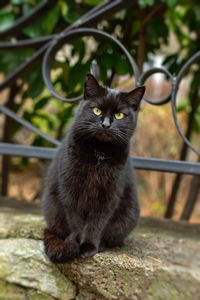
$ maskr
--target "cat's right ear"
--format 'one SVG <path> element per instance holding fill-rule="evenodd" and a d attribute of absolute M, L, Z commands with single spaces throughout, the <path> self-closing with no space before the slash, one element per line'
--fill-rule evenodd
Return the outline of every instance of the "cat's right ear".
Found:
<path fill-rule="evenodd" d="M 100 86 L 95 78 L 91 73 L 87 73 L 87 76 L 86 81 L 84 87 L 84 99 L 87 99 L 93 97 L 98 96 L 102 87 Z"/>
<path fill-rule="evenodd" d="M 142 99 L 145 92 L 145 86 L 141 86 L 139 87 L 138 87 L 131 91 L 126 94 L 126 98 L 132 106 L 135 112 L 136 111 L 137 111 L 139 107 L 140 103 L 140 102 Z"/>

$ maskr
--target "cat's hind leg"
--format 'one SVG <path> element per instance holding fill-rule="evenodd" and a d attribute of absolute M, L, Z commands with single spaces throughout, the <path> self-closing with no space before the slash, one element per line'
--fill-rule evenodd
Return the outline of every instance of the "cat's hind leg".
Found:
<path fill-rule="evenodd" d="M 57 263 L 64 263 L 74 258 L 79 256 L 80 249 L 80 245 L 74 240 L 67 241 L 67 238 L 70 234 L 70 230 L 68 225 L 65 211 L 62 206 L 62 205 L 59 201 L 57 193 L 57 189 L 55 181 L 52 181 L 52 183 L 49 183 L 48 186 L 44 192 L 41 202 L 43 211 L 46 221 L 47 227 L 44 231 L 44 248 L 47 255 L 52 262 Z"/>
<path fill-rule="evenodd" d="M 107 225 L 103 233 L 101 241 L 101 250 L 104 247 L 112 248 L 115 247 L 121 247 L 123 244 L 125 238 L 134 228 L 137 224 L 139 218 L 140 210 L 139 205 L 134 187 L 127 185 L 126 189 L 125 187 L 123 198 L 122 196 L 120 202 L 118 209 L 117 209 Z"/>

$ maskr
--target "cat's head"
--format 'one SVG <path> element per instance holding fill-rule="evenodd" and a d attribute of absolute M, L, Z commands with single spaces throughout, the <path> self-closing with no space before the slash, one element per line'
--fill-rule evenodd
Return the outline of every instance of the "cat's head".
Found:
<path fill-rule="evenodd" d="M 87 74 L 84 91 L 84 100 L 81 101 L 77 114 L 75 123 L 76 133 L 77 137 L 84 139 L 97 139 L 103 142 L 114 142 L 122 145 L 128 143 L 135 129 L 137 120 L 137 116 L 141 100 L 145 91 L 145 86 L 138 87 L 129 92 L 120 92 L 100 85 L 92 74 Z"/>

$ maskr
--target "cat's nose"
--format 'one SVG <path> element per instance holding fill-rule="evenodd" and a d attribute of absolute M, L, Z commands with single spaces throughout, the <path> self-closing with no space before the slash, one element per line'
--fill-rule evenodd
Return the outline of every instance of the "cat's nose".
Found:
<path fill-rule="evenodd" d="M 107 117 L 105 117 L 102 123 L 102 127 L 105 129 L 109 128 L 111 124 L 110 123 L 110 119 Z"/>

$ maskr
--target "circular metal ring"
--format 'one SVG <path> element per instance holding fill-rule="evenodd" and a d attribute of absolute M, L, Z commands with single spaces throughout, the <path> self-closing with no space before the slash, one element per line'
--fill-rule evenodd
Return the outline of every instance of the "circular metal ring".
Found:
<path fill-rule="evenodd" d="M 51 69 L 54 58 L 56 53 L 63 45 L 76 38 L 78 38 L 84 36 L 93 36 L 105 39 L 108 39 L 117 44 L 122 51 L 123 51 L 129 62 L 131 66 L 136 81 L 137 81 L 139 76 L 139 72 L 136 64 L 132 57 L 125 47 L 116 39 L 110 35 L 102 31 L 94 29 L 86 28 L 82 28 L 80 29 L 76 29 L 67 33 L 61 35 L 55 39 L 53 40 L 51 45 L 48 49 L 44 56 L 42 69 L 44 81 L 47 87 L 54 96 L 60 100 L 65 102 L 72 103 L 77 102 L 84 98 L 82 94 L 81 96 L 74 98 L 65 98 L 57 94 L 55 90 L 51 81 L 50 74 Z"/>
<path fill-rule="evenodd" d="M 143 85 L 147 78 L 151 76 L 153 74 L 158 73 L 162 73 L 168 76 L 169 76 L 171 84 L 171 89 L 168 95 L 162 99 L 159 99 L 159 100 L 155 102 L 151 100 L 146 97 L 143 97 L 144 100 L 153 105 L 162 105 L 167 103 L 171 99 L 172 89 L 173 81 L 173 77 L 169 71 L 167 69 L 159 67 L 154 67 L 156 68 L 151 68 L 151 69 L 143 73 L 140 77 L 137 83 L 137 86 L 142 85 Z"/>
<path fill-rule="evenodd" d="M 176 80 L 175 83 L 174 87 L 172 91 L 172 102 L 171 100 L 172 105 L 172 109 L 174 121 L 177 129 L 180 135 L 188 146 L 189 147 L 196 153 L 199 155 L 200 155 L 200 151 L 199 151 L 193 147 L 193 146 L 190 142 L 185 136 L 182 131 L 179 125 L 176 113 L 176 97 L 177 93 L 181 80 L 184 75 L 188 70 L 190 66 L 200 58 L 200 51 L 199 51 L 194 55 L 192 56 L 182 68 L 179 72 Z"/>

